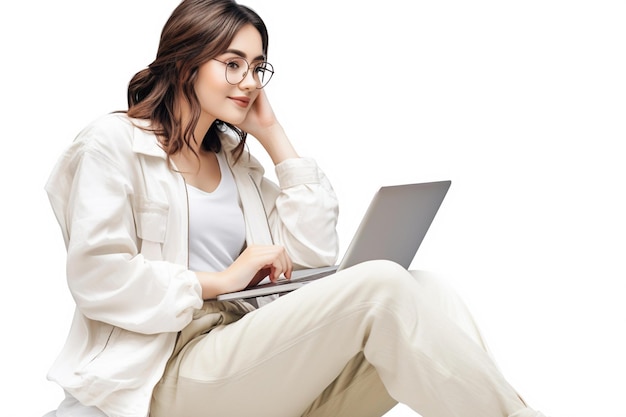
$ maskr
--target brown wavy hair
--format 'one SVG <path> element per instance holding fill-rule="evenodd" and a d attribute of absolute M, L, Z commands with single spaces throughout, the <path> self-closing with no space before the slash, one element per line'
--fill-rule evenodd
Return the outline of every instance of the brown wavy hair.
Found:
<path fill-rule="evenodd" d="M 194 88 L 200 66 L 227 50 L 239 29 L 248 24 L 252 24 L 261 34 L 263 52 L 267 57 L 268 43 L 268 34 L 265 24 L 258 14 L 251 9 L 232 0 L 183 0 L 170 16 L 162 31 L 156 58 L 147 68 L 135 74 L 129 83 L 127 95 L 128 107 L 127 113 L 129 117 L 150 120 L 150 130 L 161 138 L 163 147 L 168 155 L 173 155 L 186 146 L 192 150 L 193 133 L 201 114 L 201 107 Z M 217 120 L 211 126 L 202 141 L 202 148 L 217 152 L 221 150 L 219 133 L 228 127 L 238 135 L 240 142 L 233 152 L 237 159 L 243 151 L 247 134 L 232 124 Z M 180 118 L 180 97 L 190 103 L 191 119 L 184 127 Z"/>

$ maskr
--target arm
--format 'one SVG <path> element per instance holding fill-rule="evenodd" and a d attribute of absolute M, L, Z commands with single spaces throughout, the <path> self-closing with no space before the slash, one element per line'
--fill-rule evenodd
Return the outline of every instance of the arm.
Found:
<path fill-rule="evenodd" d="M 268 153 L 275 166 L 288 159 L 299 157 L 297 153 L 277 119 L 272 109 L 264 89 L 259 91 L 259 95 L 253 104 L 245 120 L 239 127 L 256 138 Z"/>
<path fill-rule="evenodd" d="M 314 160 L 308 158 L 288 159 L 276 167 L 279 189 L 275 199 L 267 202 L 268 220 L 275 243 L 284 245 L 292 257 L 296 269 L 331 265 L 337 262 L 339 248 L 339 241 L 336 229 L 339 211 L 338 201 L 335 193 L 329 181 Z M 273 189 L 274 185 L 267 181 L 263 183 L 263 195 L 274 195 Z"/>
<path fill-rule="evenodd" d="M 195 275 L 184 266 L 170 262 L 148 260 L 140 252 L 136 223 L 141 224 L 146 200 L 140 191 L 135 189 L 133 179 L 137 177 L 135 155 L 126 151 L 130 146 L 122 139 L 128 132 L 120 128 L 118 123 L 82 133 L 80 137 L 62 157 L 52 174 L 46 188 L 66 241 L 67 251 L 67 282 L 77 307 L 88 318 L 140 333 L 154 333 L 178 331 L 191 321 L 194 308 L 201 308 L 200 286 Z M 168 222 L 166 206 L 161 216 L 149 217 L 148 230 L 153 233 L 156 228 L 165 228 Z"/>
<path fill-rule="evenodd" d="M 265 93 L 262 89 L 258 97 L 244 122 L 240 127 L 255 137 L 262 145 L 274 161 L 279 187 L 265 179 L 258 179 L 258 186 L 261 192 L 272 235 L 276 244 L 284 245 L 297 268 L 323 266 L 335 263 L 338 255 L 338 237 L 336 231 L 338 212 L 338 202 L 332 186 L 324 174 L 312 159 L 299 157 L 276 118 Z"/>

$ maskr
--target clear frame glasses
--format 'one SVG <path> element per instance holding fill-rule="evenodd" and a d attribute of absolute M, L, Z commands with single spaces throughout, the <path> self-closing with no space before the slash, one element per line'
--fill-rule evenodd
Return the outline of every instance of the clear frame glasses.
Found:
<path fill-rule="evenodd" d="M 247 60 L 241 57 L 234 57 L 223 61 L 214 58 L 214 60 L 225 65 L 225 77 L 227 82 L 232 85 L 239 85 L 245 78 L 251 69 L 253 77 L 257 84 L 257 89 L 262 89 L 268 84 L 274 73 L 273 66 L 268 62 L 260 62 L 251 67 Z"/>

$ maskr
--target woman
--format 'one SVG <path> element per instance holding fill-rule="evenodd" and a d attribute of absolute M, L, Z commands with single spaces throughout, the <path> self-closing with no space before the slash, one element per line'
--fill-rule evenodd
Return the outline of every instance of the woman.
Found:
<path fill-rule="evenodd" d="M 57 416 L 191 417 L 196 416 L 381 416 L 400 400 L 424 416 L 537 416 L 505 381 L 490 358 L 471 319 L 461 302 L 447 289 L 423 274 L 411 273 L 391 262 L 377 261 L 357 265 L 257 308 L 247 302 L 214 302 L 216 295 L 254 285 L 264 278 L 290 277 L 293 269 L 333 264 L 338 256 L 337 199 L 327 179 L 313 160 L 299 157 L 276 118 L 263 89 L 274 72 L 267 60 L 268 38 L 265 25 L 255 12 L 230 0 L 185 0 L 177 7 L 164 27 L 155 62 L 132 78 L 128 91 L 129 110 L 108 115 L 87 126 L 62 156 L 45 186 L 67 246 L 67 279 L 77 307 L 68 340 L 48 376 L 65 389 L 66 397 L 56 412 Z M 262 166 L 244 150 L 247 133 L 259 141 L 274 163 L 279 185 L 264 179 Z"/>

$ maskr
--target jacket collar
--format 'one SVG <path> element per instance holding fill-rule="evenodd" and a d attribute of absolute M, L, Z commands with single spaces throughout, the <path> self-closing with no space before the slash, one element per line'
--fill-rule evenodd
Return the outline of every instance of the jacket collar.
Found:
<path fill-rule="evenodd" d="M 167 155 L 161 146 L 156 135 L 148 130 L 150 123 L 148 120 L 138 119 L 130 119 L 133 126 L 132 151 L 136 153 L 167 159 Z M 224 132 L 220 136 L 224 153 L 226 154 L 230 165 L 233 166 L 234 162 L 231 151 L 239 144 L 238 139 L 231 134 Z M 258 164 L 245 149 L 236 164 L 241 168 L 258 169 Z"/>
<path fill-rule="evenodd" d="M 262 244 L 272 244 L 273 242 L 264 207 L 261 194 L 261 184 L 264 173 L 262 165 L 245 150 L 237 162 L 235 163 L 231 152 L 239 142 L 236 136 L 225 132 L 220 135 L 223 149 L 236 182 L 246 218 L 247 241 Z M 157 136 L 148 130 L 143 130 L 149 127 L 149 121 L 136 119 L 132 119 L 133 128 L 132 147 L 133 152 L 160 158 L 167 160 L 167 155 L 160 145 Z M 260 222 L 259 219 L 266 219 Z"/>
<path fill-rule="evenodd" d="M 130 119 L 133 126 L 132 147 L 133 152 L 146 155 L 167 159 L 167 154 L 161 147 L 155 134 L 146 129 L 150 128 L 150 123 L 148 120 L 138 119 Z"/>

